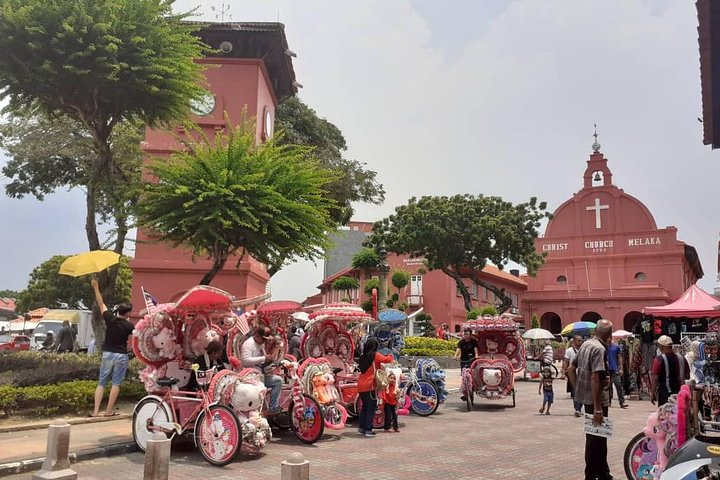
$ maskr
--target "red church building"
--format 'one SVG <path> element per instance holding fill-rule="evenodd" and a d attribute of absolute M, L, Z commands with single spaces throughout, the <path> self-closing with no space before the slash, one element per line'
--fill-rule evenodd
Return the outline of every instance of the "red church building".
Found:
<path fill-rule="evenodd" d="M 652 214 L 645 205 L 613 184 L 612 173 L 596 139 L 583 176 L 583 188 L 557 208 L 547 226 L 544 236 L 536 240 L 536 251 L 546 253 L 546 262 L 535 277 L 527 277 L 528 288 L 523 301 L 526 322 L 534 313 L 540 319 L 541 327 L 558 334 L 563 326 L 576 321 L 594 321 L 604 318 L 612 321 L 615 329 L 632 330 L 637 320 L 642 318 L 643 307 L 669 304 L 677 298 L 704 274 L 695 248 L 677 239 L 676 227 L 658 228 Z"/>
<path fill-rule="evenodd" d="M 299 85 L 296 81 L 291 57 L 296 56 L 288 47 L 283 25 L 279 23 L 244 23 L 205 24 L 198 33 L 201 39 L 214 50 L 200 62 L 209 66 L 205 71 L 209 92 L 202 100 L 192 105 L 193 119 L 209 139 L 226 127 L 226 117 L 234 126 L 244 119 L 255 118 L 257 142 L 272 137 L 276 106 L 296 93 Z M 211 262 L 205 258 L 193 258 L 192 252 L 171 247 L 154 239 L 148 232 L 140 229 L 137 234 L 135 257 L 130 264 L 133 272 L 132 302 L 137 312 L 144 305 L 141 286 L 162 302 L 175 301 L 189 288 L 197 284 L 210 268 Z M 225 267 L 213 280 L 213 285 L 225 290 L 242 299 L 264 293 L 269 279 L 265 266 L 251 258 L 246 257 L 237 265 L 237 258 L 230 258 Z M 168 156 L 182 147 L 176 139 L 177 132 L 148 129 L 143 146 L 148 158 Z"/>

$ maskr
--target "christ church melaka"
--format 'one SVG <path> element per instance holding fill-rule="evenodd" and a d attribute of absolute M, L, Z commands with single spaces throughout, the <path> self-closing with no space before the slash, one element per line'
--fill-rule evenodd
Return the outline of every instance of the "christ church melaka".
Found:
<path fill-rule="evenodd" d="M 533 313 L 539 318 L 541 327 L 557 333 L 567 324 L 577 321 L 596 321 L 602 317 L 612 321 L 614 329 L 632 330 L 643 317 L 643 307 L 665 305 L 679 298 L 685 290 L 704 275 L 695 247 L 678 240 L 676 227 L 658 228 L 652 214 L 645 205 L 613 184 L 612 173 L 598 143 L 597 136 L 583 176 L 583 188 L 557 208 L 547 226 L 544 236 L 535 241 L 536 250 L 546 254 L 545 263 L 535 277 L 526 277 L 528 285 L 523 304 L 524 317 L 528 324 Z"/>

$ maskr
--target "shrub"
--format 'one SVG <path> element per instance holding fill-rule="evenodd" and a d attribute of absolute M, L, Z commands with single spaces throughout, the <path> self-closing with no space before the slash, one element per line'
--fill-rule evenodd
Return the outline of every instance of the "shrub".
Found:
<path fill-rule="evenodd" d="M 482 311 L 478 308 L 476 307 L 466 313 L 466 319 L 469 320 L 474 320 L 479 316 L 480 316 Z"/>
<path fill-rule="evenodd" d="M 97 380 L 83 380 L 81 381 L 65 382 L 53 384 L 23 387 L 18 387 L 7 385 L 0 386 L 0 409 L 8 416 L 19 410 L 45 415 L 61 412 L 75 412 L 93 405 L 94 394 L 97 384 Z M 146 394 L 144 387 L 141 383 L 134 381 L 127 381 L 121 385 L 120 398 L 128 400 L 138 400 Z"/>
<path fill-rule="evenodd" d="M 409 307 L 407 303 L 403 302 L 398 306 L 398 310 L 402 311 L 406 311 Z"/>
<path fill-rule="evenodd" d="M 373 300 L 369 299 L 364 301 L 360 304 L 360 306 L 365 312 L 370 313 L 372 312 L 373 306 Z"/>
<path fill-rule="evenodd" d="M 490 305 L 483 308 L 480 313 L 482 316 L 487 315 L 495 316 L 498 314 L 496 306 L 492 306 Z"/>
<path fill-rule="evenodd" d="M 540 328 L 540 323 L 537 314 L 533 314 L 531 318 L 531 328 Z"/>
<path fill-rule="evenodd" d="M 453 356 L 456 349 L 457 342 L 453 341 L 448 341 L 435 338 L 421 337 L 405 337 L 405 346 L 402 352 L 403 355 L 418 356 Z"/>
<path fill-rule="evenodd" d="M 392 308 L 394 305 L 394 301 L 392 299 L 388 299 L 387 301 L 386 299 L 385 306 L 388 308 Z"/>
<path fill-rule="evenodd" d="M 372 290 L 376 288 L 379 292 L 379 288 L 380 284 L 379 279 L 375 278 L 370 278 L 372 279 L 367 280 L 364 286 L 364 291 L 367 295 L 371 296 L 372 294 Z"/>
<path fill-rule="evenodd" d="M 392 293 L 391 299 L 394 303 L 395 302 L 399 300 L 399 295 L 396 293 L 394 293 L 393 295 Z"/>
<path fill-rule="evenodd" d="M 19 352 L 0 355 L 0 385 L 11 385 L 17 387 L 26 387 L 38 385 L 47 385 L 74 380 L 90 380 L 97 381 L 101 360 L 101 355 L 69 354 L 58 354 L 31 352 Z M 144 365 L 135 358 L 130 363 L 127 376 L 128 379 L 136 379 Z"/>
<path fill-rule="evenodd" d="M 377 268 L 380 263 L 380 258 L 378 254 L 374 249 L 367 248 L 363 248 L 357 253 L 356 253 L 352 259 L 352 267 L 361 269 L 366 270 L 371 270 Z"/>

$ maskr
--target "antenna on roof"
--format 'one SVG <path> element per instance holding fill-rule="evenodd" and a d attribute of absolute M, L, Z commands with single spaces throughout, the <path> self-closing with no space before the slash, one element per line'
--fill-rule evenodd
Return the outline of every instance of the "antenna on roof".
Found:
<path fill-rule="evenodd" d="M 227 14 L 228 20 L 232 19 L 232 15 L 227 13 L 231 8 L 230 4 L 221 3 L 220 9 L 213 6 L 210 7 L 213 12 L 215 12 L 215 19 L 219 19 L 221 22 L 225 22 L 225 15 Z"/>

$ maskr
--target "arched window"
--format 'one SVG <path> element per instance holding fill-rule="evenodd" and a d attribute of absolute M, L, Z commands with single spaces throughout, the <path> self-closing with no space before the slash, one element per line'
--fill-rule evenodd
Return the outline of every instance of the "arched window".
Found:
<path fill-rule="evenodd" d="M 643 272 L 637 272 L 634 277 L 636 281 L 642 282 L 646 280 L 647 277 L 645 273 Z"/>
<path fill-rule="evenodd" d="M 567 278 L 565 275 L 561 275 L 557 277 L 556 281 L 559 283 L 567 283 Z"/>

